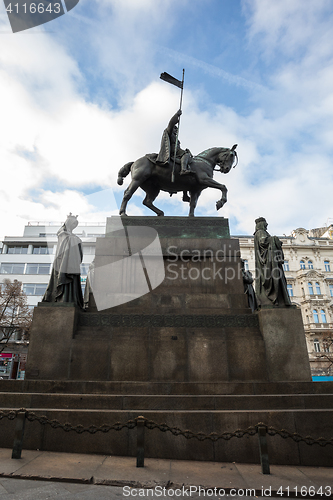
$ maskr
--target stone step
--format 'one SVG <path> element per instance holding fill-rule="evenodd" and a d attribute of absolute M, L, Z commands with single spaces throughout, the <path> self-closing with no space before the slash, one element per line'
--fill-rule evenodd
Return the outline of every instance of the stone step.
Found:
<path fill-rule="evenodd" d="M 23 393 L 0 393 L 1 408 L 14 408 L 65 409 L 82 409 L 140 411 L 151 410 L 198 411 L 217 410 L 273 410 L 310 409 L 333 409 L 333 394 L 317 395 L 260 395 L 188 396 L 128 395 L 109 395 L 75 394 Z"/>

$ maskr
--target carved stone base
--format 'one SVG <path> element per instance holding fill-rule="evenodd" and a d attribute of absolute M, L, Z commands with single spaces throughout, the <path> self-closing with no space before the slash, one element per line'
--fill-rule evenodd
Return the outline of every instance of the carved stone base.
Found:
<path fill-rule="evenodd" d="M 63 307 L 40 305 L 35 309 L 26 381 L 14 381 L 4 390 L 4 381 L 0 381 L 0 390 L 9 392 L 2 397 L 5 408 L 25 406 L 52 419 L 87 426 L 126 422 L 140 415 L 154 421 L 197 432 L 212 433 L 232 432 L 263 422 L 269 426 L 315 437 L 332 436 L 332 399 L 332 385 L 310 383 L 309 362 L 304 350 L 304 335 L 297 310 L 265 310 L 253 315 L 247 305 L 240 269 L 241 265 L 238 240 L 230 239 L 227 220 L 217 218 L 161 218 L 155 217 L 151 226 L 158 231 L 164 262 L 165 278 L 159 286 L 131 301 L 98 311 L 92 295 L 87 313 L 79 312 L 73 306 Z M 146 457 L 260 463 L 257 437 L 213 442 L 208 440 L 200 442 L 167 433 L 146 430 Z M 69 432 L 65 440 L 62 430 L 27 421 L 25 447 L 33 449 L 119 455 L 135 455 L 136 431 L 123 430 L 106 437 L 102 433 L 80 435 Z M 101 269 L 110 262 L 117 262 L 117 271 L 112 279 L 126 277 L 134 269 L 140 269 L 140 261 L 125 260 L 131 256 L 124 234 L 115 236 L 114 228 L 124 232 L 118 224 L 123 221 L 127 232 L 133 236 L 132 228 L 149 226 L 149 218 L 118 218 L 108 221 L 106 237 L 98 240 L 96 250 L 96 266 Z M 327 448 L 312 447 L 276 436 L 269 441 L 271 464 L 333 465 L 332 453 Z M 7 420 L 0 441 L 1 447 L 11 446 L 14 423 Z M 106 295 L 110 292 L 110 278 L 101 281 Z M 138 242 L 142 234 L 137 231 Z"/>
<path fill-rule="evenodd" d="M 50 379 L 59 380 L 68 380 L 70 376 L 71 355 L 72 343 L 77 321 L 78 308 L 74 304 L 68 303 L 40 303 L 34 310 L 33 320 L 30 335 L 30 339 L 26 370 L 26 379 L 46 380 Z"/>
<path fill-rule="evenodd" d="M 270 381 L 282 381 L 286 380 L 301 381 L 312 380 L 308 354 L 305 337 L 303 324 L 300 310 L 293 307 L 261 309 L 257 314 L 265 345 L 266 357 L 268 376 Z"/>
<path fill-rule="evenodd" d="M 84 313 L 76 311 L 75 307 L 58 307 L 41 303 L 35 310 L 27 368 L 27 379 L 113 381 L 194 383 L 292 381 L 310 381 L 309 362 L 304 350 L 305 339 L 297 310 L 267 310 L 253 315 L 247 303 L 242 280 L 239 241 L 229 237 L 228 220 L 223 218 L 151 217 L 112 217 L 107 220 L 106 237 L 98 239 L 96 246 L 95 269 L 98 276 L 98 292 L 104 305 L 97 310 L 92 294 L 88 311 Z M 150 257 L 160 259 L 164 278 L 155 288 L 138 293 L 141 278 L 150 275 L 150 285 L 161 271 L 150 265 Z M 152 255 L 144 251 L 156 237 L 160 250 L 159 258 L 156 253 L 156 244 Z M 129 301 L 130 296 L 136 293 L 138 298 Z M 115 273 L 108 274 L 111 266 Z M 117 305 L 113 307 L 108 306 L 109 302 Z"/>

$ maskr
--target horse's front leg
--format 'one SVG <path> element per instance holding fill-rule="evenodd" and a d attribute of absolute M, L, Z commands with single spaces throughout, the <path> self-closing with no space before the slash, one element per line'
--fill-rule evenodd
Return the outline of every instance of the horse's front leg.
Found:
<path fill-rule="evenodd" d="M 223 206 L 227 201 L 227 188 L 223 185 L 222 185 L 224 189 L 222 191 L 222 195 L 221 199 L 216 202 L 216 210 L 218 210 L 223 207 Z"/>
<path fill-rule="evenodd" d="M 207 177 L 202 178 L 200 179 L 200 183 L 205 187 L 211 187 L 217 189 L 218 189 L 222 192 L 222 196 L 221 199 L 216 202 L 216 209 L 218 210 L 223 207 L 223 206 L 227 201 L 227 189 L 225 185 L 219 183 L 213 179 L 207 176 Z"/>
<path fill-rule="evenodd" d="M 199 197 L 202 190 L 200 189 L 201 190 L 194 191 L 190 191 L 190 204 L 189 217 L 194 217 L 194 213 L 197 203 Z"/>

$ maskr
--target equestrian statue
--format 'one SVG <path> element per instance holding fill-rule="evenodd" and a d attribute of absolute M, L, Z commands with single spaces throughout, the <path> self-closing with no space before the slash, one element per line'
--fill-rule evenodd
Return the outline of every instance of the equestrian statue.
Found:
<path fill-rule="evenodd" d="M 209 187 L 220 190 L 222 194 L 221 198 L 215 203 L 218 211 L 227 201 L 227 187 L 214 180 L 213 175 L 216 170 L 226 175 L 237 162 L 236 144 L 231 148 L 214 147 L 206 150 L 194 157 L 188 149 L 182 150 L 178 138 L 178 131 L 179 119 L 183 111 L 179 110 L 171 119 L 163 134 L 159 153 L 148 154 L 135 161 L 126 164 L 119 170 L 117 183 L 123 185 L 123 179 L 131 172 L 132 179 L 128 187 L 125 191 L 120 209 L 120 215 L 126 215 L 127 204 L 138 188 L 142 188 L 147 194 L 142 203 L 159 216 L 163 216 L 164 212 L 156 207 L 153 203 L 161 190 L 174 194 L 178 192 L 183 192 L 183 201 L 189 201 L 190 207 L 189 216 L 193 216 L 198 199 L 202 191 Z"/>

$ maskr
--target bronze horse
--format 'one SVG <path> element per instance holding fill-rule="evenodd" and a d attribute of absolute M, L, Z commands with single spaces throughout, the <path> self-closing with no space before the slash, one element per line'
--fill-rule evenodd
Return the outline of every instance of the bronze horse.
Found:
<path fill-rule="evenodd" d="M 217 170 L 225 174 L 230 171 L 237 159 L 237 154 L 235 150 L 238 145 L 234 145 L 231 149 L 228 148 L 216 147 L 208 149 L 193 158 L 190 165 L 191 173 L 184 175 L 179 175 L 180 165 L 176 163 L 175 168 L 175 181 L 171 182 L 172 172 L 172 165 L 166 166 L 161 166 L 155 163 L 157 155 L 147 155 L 138 159 L 134 162 L 129 162 L 120 169 L 117 181 L 119 185 L 123 185 L 123 180 L 131 170 L 132 179 L 130 184 L 124 193 L 119 215 L 126 215 L 126 210 L 127 204 L 136 190 L 140 187 L 146 192 L 146 196 L 142 203 L 153 211 L 159 216 L 163 216 L 164 212 L 157 208 L 153 203 L 161 190 L 173 194 L 180 191 L 189 192 L 190 196 L 190 205 L 189 216 L 194 216 L 194 211 L 199 197 L 203 189 L 210 187 L 221 190 L 222 194 L 221 199 L 216 202 L 216 209 L 218 210 L 227 202 L 227 188 L 213 179 L 214 170 L 216 165 L 220 168 Z"/>

